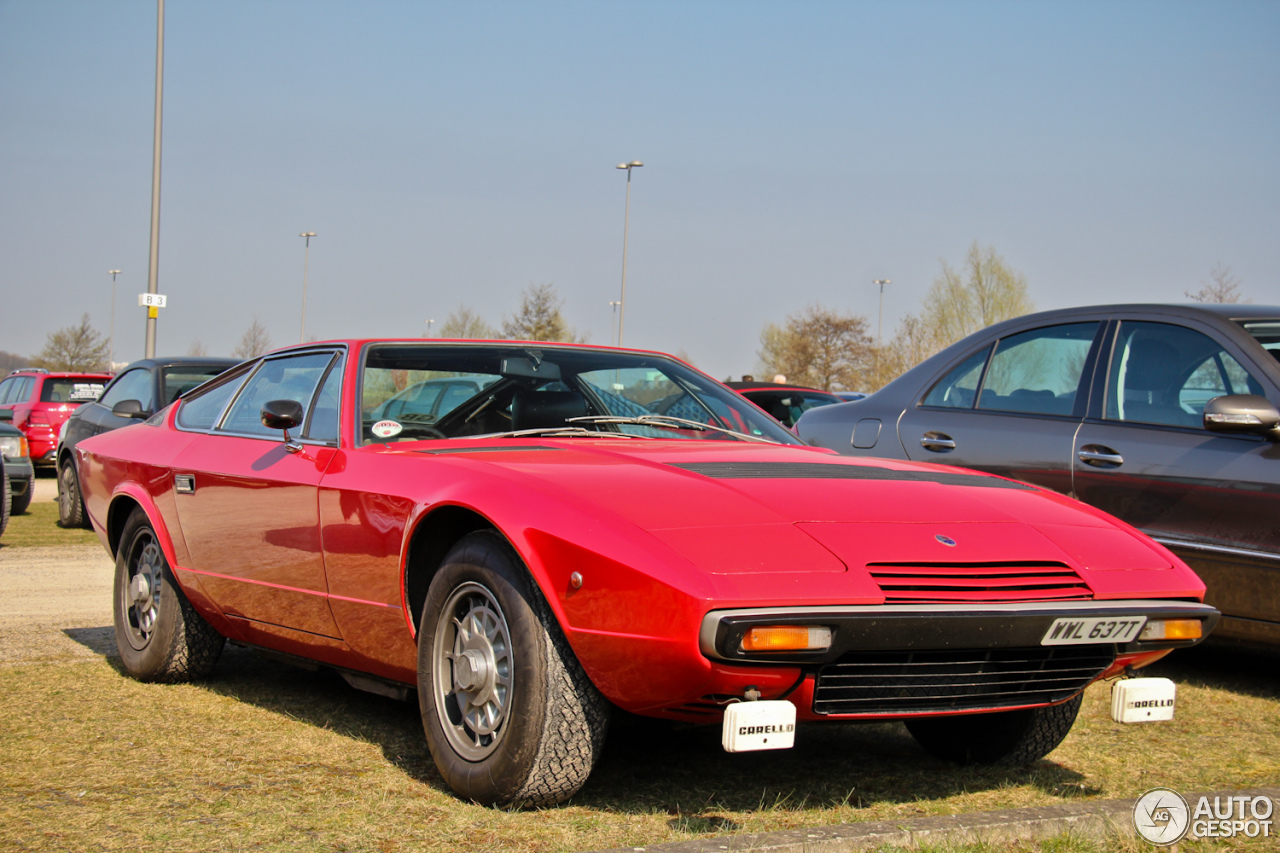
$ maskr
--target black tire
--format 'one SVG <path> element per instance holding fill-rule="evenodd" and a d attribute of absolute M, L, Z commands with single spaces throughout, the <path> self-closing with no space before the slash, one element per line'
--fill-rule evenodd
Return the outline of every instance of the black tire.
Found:
<path fill-rule="evenodd" d="M 520 808 L 555 805 L 569 798 L 582 787 L 603 750 L 611 706 L 590 682 L 517 554 L 503 538 L 490 530 L 467 535 L 451 550 L 427 591 L 418 640 L 418 693 L 423 724 L 431 754 L 445 781 L 459 796 L 486 805 Z"/>
<path fill-rule="evenodd" d="M 64 528 L 83 528 L 88 526 L 76 469 L 72 461 L 68 460 L 58 466 L 57 491 L 59 514 L 59 525 Z"/>
<path fill-rule="evenodd" d="M 117 554 L 114 590 L 114 617 L 116 641 L 125 670 L 133 677 L 144 682 L 182 682 L 202 678 L 213 669 L 225 642 L 224 638 L 195 611 L 175 581 L 149 520 L 141 509 L 136 509 L 125 524 Z"/>
<path fill-rule="evenodd" d="M 21 514 L 25 513 L 29 506 L 33 497 L 35 483 L 34 478 L 29 481 L 26 489 L 22 495 L 14 495 L 10 492 L 10 515 Z"/>
<path fill-rule="evenodd" d="M 11 495 L 9 477 L 1 459 L 0 462 L 0 487 L 2 487 L 2 491 L 0 491 L 0 534 L 3 534 L 7 527 L 10 514 Z"/>
<path fill-rule="evenodd" d="M 926 751 L 938 758 L 960 764 L 980 764 L 1020 766 L 1032 763 L 1044 757 L 1059 745 L 1071 729 L 1081 706 L 1083 693 L 1064 703 L 1047 707 L 995 713 L 914 719 L 906 722 L 907 730 Z"/>

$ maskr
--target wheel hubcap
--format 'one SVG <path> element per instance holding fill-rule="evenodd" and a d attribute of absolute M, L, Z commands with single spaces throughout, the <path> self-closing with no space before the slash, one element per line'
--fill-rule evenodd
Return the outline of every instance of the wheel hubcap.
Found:
<path fill-rule="evenodd" d="M 129 564 L 130 575 L 126 586 L 122 593 L 124 609 L 127 616 L 127 632 L 130 643 L 135 649 L 140 650 L 146 647 L 155 628 L 161 602 L 161 582 L 164 558 L 156 542 L 149 536 L 140 536 L 134 543 Z"/>
<path fill-rule="evenodd" d="M 508 719 L 513 665 L 509 630 L 501 608 L 492 592 L 479 584 L 466 583 L 454 590 L 441 614 L 437 629 L 434 650 L 436 697 L 445 734 L 454 750 L 465 759 L 477 761 L 492 753 L 505 733 L 504 725 Z"/>

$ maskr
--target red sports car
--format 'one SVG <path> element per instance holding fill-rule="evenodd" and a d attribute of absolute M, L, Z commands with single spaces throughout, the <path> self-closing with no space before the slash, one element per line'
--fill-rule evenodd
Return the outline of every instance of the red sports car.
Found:
<path fill-rule="evenodd" d="M 444 779 L 464 798 L 509 806 L 554 805 L 580 789 L 601 752 L 611 708 L 673 720 L 719 723 L 726 750 L 790 746 L 797 722 L 901 719 L 927 751 L 956 761 L 1029 763 L 1055 748 L 1071 727 L 1087 684 L 1121 676 L 1206 635 L 1218 618 L 1196 576 L 1165 549 L 1101 512 L 1054 493 L 1000 477 L 917 463 L 847 458 L 806 445 L 742 397 L 677 360 L 658 353 L 543 343 L 414 340 L 343 340 L 288 348 L 247 362 L 183 396 L 141 424 L 83 440 L 76 448 L 87 513 L 116 562 L 114 621 L 124 668 L 143 681 L 178 681 L 208 674 L 226 639 L 332 666 L 358 687 L 405 697 L 416 688 L 428 744 Z M 471 396 L 415 411 L 406 388 L 444 378 L 473 384 Z"/>

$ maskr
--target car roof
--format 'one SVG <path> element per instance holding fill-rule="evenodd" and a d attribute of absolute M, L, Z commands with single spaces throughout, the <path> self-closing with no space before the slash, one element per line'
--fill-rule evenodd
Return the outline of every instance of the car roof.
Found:
<path fill-rule="evenodd" d="M 740 391 L 747 390 L 768 390 L 813 392 L 821 394 L 834 394 L 821 389 L 784 383 L 776 383 L 751 381 L 747 382 L 737 381 L 723 383 L 729 388 Z"/>
<path fill-rule="evenodd" d="M 125 369 L 144 367 L 148 368 L 174 366 L 203 366 L 230 367 L 241 363 L 243 359 L 225 357 L 185 356 L 170 356 L 139 359 L 129 363 Z"/>

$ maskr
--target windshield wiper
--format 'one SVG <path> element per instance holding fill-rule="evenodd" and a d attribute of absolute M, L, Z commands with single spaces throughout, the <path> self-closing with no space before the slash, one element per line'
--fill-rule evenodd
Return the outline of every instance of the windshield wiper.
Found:
<path fill-rule="evenodd" d="M 537 436 L 560 437 L 622 438 L 634 438 L 634 436 L 619 433 L 603 432 L 596 430 L 591 430 L 581 427 L 545 427 L 466 436 L 467 440 L 515 437 L 530 437 Z"/>
<path fill-rule="evenodd" d="M 637 416 L 618 416 L 610 415 L 575 417 L 566 419 L 566 423 L 578 423 L 636 425 L 677 430 L 684 429 L 703 431 L 714 431 L 746 440 L 775 444 L 780 442 L 761 436 L 756 436 L 715 425 L 669 415 L 655 414 L 648 414 Z"/>

